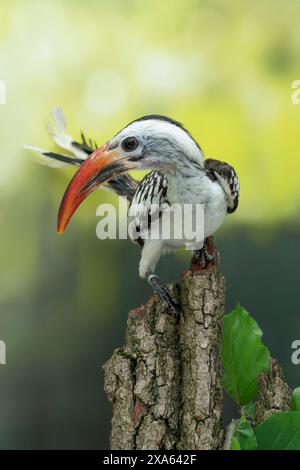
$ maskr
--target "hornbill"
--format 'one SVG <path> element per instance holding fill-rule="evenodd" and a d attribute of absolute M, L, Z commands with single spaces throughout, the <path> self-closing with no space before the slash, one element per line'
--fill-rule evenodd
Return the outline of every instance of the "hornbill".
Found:
<path fill-rule="evenodd" d="M 77 207 L 95 189 L 102 185 L 119 195 L 127 197 L 130 201 L 129 212 L 139 237 L 129 236 L 141 246 L 142 250 L 139 271 L 140 277 L 145 278 L 173 313 L 178 312 L 178 306 L 166 288 L 162 286 L 158 275 L 154 273 L 156 265 L 162 254 L 175 250 L 186 244 L 184 239 L 165 239 L 149 236 L 150 225 L 149 217 L 141 217 L 141 211 L 132 208 L 143 206 L 148 216 L 154 203 L 158 210 L 159 218 L 165 206 L 192 204 L 204 204 L 204 244 L 194 252 L 201 266 L 205 268 L 207 261 L 212 261 L 213 257 L 207 250 L 206 239 L 215 232 L 222 223 L 226 215 L 235 211 L 239 201 L 239 184 L 237 175 L 233 167 L 227 163 L 210 158 L 205 159 L 202 150 L 190 133 L 178 122 L 168 117 L 157 115 L 149 115 L 136 119 L 128 124 L 103 145 L 99 147 L 95 141 L 89 140 L 81 132 L 81 142 L 76 141 L 66 131 L 66 122 L 62 108 L 55 108 L 52 112 L 52 122 L 48 122 L 48 130 L 56 144 L 69 153 L 59 153 L 45 150 L 30 146 L 24 146 L 39 152 L 50 166 L 73 164 L 79 167 L 69 184 L 62 199 L 58 214 L 57 229 L 59 233 L 63 233 Z M 126 172 L 133 169 L 151 170 L 141 181 L 137 181 Z"/>

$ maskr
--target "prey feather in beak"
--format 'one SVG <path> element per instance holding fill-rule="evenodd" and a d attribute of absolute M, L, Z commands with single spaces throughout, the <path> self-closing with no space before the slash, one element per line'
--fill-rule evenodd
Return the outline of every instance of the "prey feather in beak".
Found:
<path fill-rule="evenodd" d="M 136 162 L 130 162 L 129 157 L 125 157 L 116 149 L 109 150 L 107 145 L 103 145 L 90 155 L 90 156 L 80 167 L 71 180 L 65 192 L 60 205 L 57 221 L 57 227 L 58 233 L 63 233 L 69 222 L 73 214 L 86 197 L 98 187 L 113 177 L 119 174 L 134 168 L 138 166 Z"/>

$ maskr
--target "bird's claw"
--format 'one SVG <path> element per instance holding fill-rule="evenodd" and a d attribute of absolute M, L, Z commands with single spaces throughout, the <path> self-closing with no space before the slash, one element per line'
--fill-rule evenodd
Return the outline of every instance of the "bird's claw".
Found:
<path fill-rule="evenodd" d="M 161 286 L 160 287 L 159 291 L 157 288 L 156 292 L 164 304 L 166 305 L 167 309 L 167 313 L 176 316 L 179 314 L 180 310 L 180 303 L 173 299 L 171 295 L 167 289 Z"/>
<path fill-rule="evenodd" d="M 149 283 L 153 288 L 156 293 L 162 301 L 166 306 L 167 308 L 167 312 L 172 315 L 176 316 L 179 314 L 180 310 L 180 303 L 173 299 L 171 295 L 167 289 L 161 285 L 161 283 L 159 277 L 155 274 L 151 272 L 148 272 L 146 276 Z"/>
<path fill-rule="evenodd" d="M 180 312 L 180 303 L 172 298 L 170 294 L 167 291 L 168 296 L 168 300 L 164 300 L 164 302 L 167 306 L 168 311 L 171 315 L 178 316 Z"/>
<path fill-rule="evenodd" d="M 214 261 L 215 257 L 215 254 L 209 254 L 206 246 L 203 246 L 202 249 L 199 250 L 195 252 L 196 257 L 198 260 L 201 267 L 202 268 L 204 269 L 206 266 L 208 262 L 210 262 Z"/>

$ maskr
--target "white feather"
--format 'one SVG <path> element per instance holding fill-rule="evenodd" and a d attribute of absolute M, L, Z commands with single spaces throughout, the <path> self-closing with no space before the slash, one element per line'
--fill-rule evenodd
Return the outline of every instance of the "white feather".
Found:
<path fill-rule="evenodd" d="M 34 151 L 35 153 L 35 161 L 40 164 L 45 165 L 51 168 L 61 168 L 67 165 L 68 165 L 68 163 L 62 162 L 47 156 L 43 154 L 48 152 L 48 151 L 44 149 L 37 147 L 29 145 L 24 144 L 22 147 L 28 150 Z"/>
<path fill-rule="evenodd" d="M 87 153 L 73 145 L 75 139 L 70 135 L 66 131 L 67 126 L 63 108 L 57 107 L 52 110 L 51 114 L 53 123 L 51 120 L 46 122 L 47 129 L 50 136 L 53 140 L 59 147 L 72 153 L 75 157 L 83 159 L 87 159 Z"/>

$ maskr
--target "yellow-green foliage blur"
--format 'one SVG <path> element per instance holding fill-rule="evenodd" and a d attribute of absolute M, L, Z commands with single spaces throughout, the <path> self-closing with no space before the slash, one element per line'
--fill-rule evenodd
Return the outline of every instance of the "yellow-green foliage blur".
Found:
<path fill-rule="evenodd" d="M 96 239 L 96 208 L 99 202 L 117 199 L 108 192 L 95 192 L 77 213 L 63 238 L 56 235 L 56 213 L 61 197 L 74 169 L 55 170 L 36 164 L 22 143 L 54 148 L 44 127 L 52 107 L 59 105 L 64 108 L 71 133 L 78 137 L 81 128 L 101 145 L 129 121 L 146 114 L 164 114 L 182 122 L 198 141 L 206 155 L 230 162 L 240 175 L 241 200 L 238 212 L 227 219 L 220 233 L 221 258 L 228 282 L 228 297 L 231 308 L 238 300 L 263 324 L 269 343 L 286 364 L 292 334 L 299 326 L 295 309 L 296 275 L 288 271 L 289 266 L 299 266 L 295 260 L 300 232 L 279 237 L 278 246 L 265 244 L 263 252 L 247 238 L 248 228 L 258 230 L 257 240 L 265 238 L 264 228 L 292 224 L 299 219 L 300 195 L 299 173 L 300 106 L 292 103 L 292 82 L 300 78 L 300 1 L 294 0 L 0 0 L 0 80 L 6 83 L 6 104 L 0 104 L 0 267 L 0 338 L 7 342 L 7 365 L 0 368 L 0 447 L 97 447 L 107 445 L 110 408 L 100 390 L 101 365 L 108 357 L 114 347 L 121 344 L 128 309 L 147 299 L 151 291 L 137 276 L 138 250 L 127 241 L 100 241 Z M 172 280 L 177 265 L 179 271 L 189 263 L 181 257 L 170 257 L 162 269 L 163 279 Z M 290 327 L 283 322 L 283 311 Z"/>

